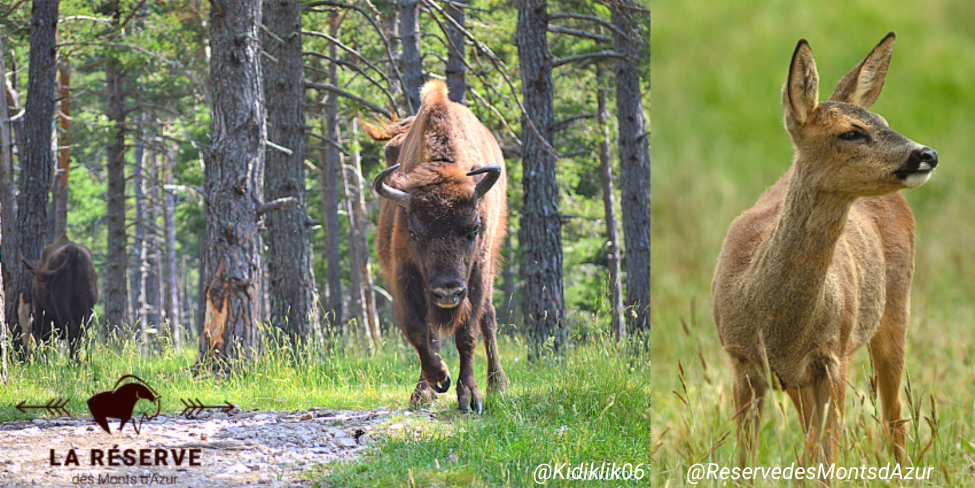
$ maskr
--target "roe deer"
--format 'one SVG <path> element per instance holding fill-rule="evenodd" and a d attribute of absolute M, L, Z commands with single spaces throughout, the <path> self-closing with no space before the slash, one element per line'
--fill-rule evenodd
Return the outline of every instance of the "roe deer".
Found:
<path fill-rule="evenodd" d="M 904 462 L 905 430 L 901 421 L 900 383 L 903 369 L 914 251 L 914 220 L 908 204 L 898 190 L 923 185 L 937 165 L 937 153 L 894 132 L 883 118 L 866 110 L 875 102 L 885 81 L 895 38 L 892 31 L 839 82 L 828 101 L 818 103 L 818 77 L 809 43 L 801 39 L 794 52 L 783 93 L 784 121 L 796 151 L 791 168 L 732 224 L 722 247 L 712 285 L 713 315 L 723 345 L 734 365 L 734 392 L 740 465 L 752 454 L 768 377 L 790 395 L 801 417 L 810 455 L 832 463 L 839 441 L 849 360 L 855 350 L 867 343 L 874 362 L 884 425 L 897 461 Z"/>

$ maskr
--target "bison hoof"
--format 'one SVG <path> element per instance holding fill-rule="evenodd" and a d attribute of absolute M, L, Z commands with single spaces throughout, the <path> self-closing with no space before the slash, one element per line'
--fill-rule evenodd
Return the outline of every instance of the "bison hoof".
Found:
<path fill-rule="evenodd" d="M 446 393 L 449 389 L 451 385 L 451 379 L 449 375 L 447 375 L 445 380 L 439 383 L 431 384 L 431 386 L 435 392 L 440 393 Z"/>
<path fill-rule="evenodd" d="M 483 414 L 483 402 L 474 400 L 471 401 L 469 406 L 463 402 L 459 404 L 459 410 L 464 413 L 470 413 L 475 412 L 478 414 Z"/>

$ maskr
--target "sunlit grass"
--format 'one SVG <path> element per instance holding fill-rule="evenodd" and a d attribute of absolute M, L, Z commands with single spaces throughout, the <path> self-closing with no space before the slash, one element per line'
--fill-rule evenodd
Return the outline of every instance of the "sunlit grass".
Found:
<path fill-rule="evenodd" d="M 641 486 L 649 476 L 650 384 L 650 360 L 640 340 L 618 344 L 606 334 L 587 330 L 586 337 L 572 336 L 562 356 L 548 357 L 529 363 L 527 345 L 517 337 L 503 336 L 498 340 L 502 363 L 510 382 L 508 394 L 487 396 L 484 415 L 460 414 L 454 388 L 428 407 L 434 417 L 404 415 L 419 372 L 416 353 L 396 331 L 390 333 L 382 351 L 373 357 L 354 340 L 328 348 L 307 347 L 295 348 L 272 330 L 262 353 L 243 370 L 223 376 L 198 368 L 195 347 L 177 350 L 166 340 L 148 347 L 143 341 L 116 341 L 88 340 L 80 364 L 70 363 L 65 347 L 47 346 L 35 352 L 26 363 L 12 362 L 9 383 L 0 392 L 0 421 L 44 417 L 40 412 L 21 413 L 14 408 L 21 399 L 38 406 L 54 398 L 70 398 L 67 408 L 76 416 L 89 415 L 85 403 L 92 394 L 111 389 L 120 376 L 133 373 L 147 381 L 162 397 L 162 410 L 174 415 L 184 408 L 179 399 L 198 399 L 206 404 L 233 403 L 244 409 L 289 410 L 316 407 L 335 409 L 374 409 L 382 406 L 398 413 L 389 423 L 404 423 L 403 429 L 382 428 L 381 440 L 368 449 L 361 461 L 326 466 L 305 475 L 324 486 L 532 486 L 531 472 L 541 463 L 612 463 L 642 465 L 644 480 L 616 481 L 604 486 Z M 486 395 L 486 360 L 480 344 L 475 357 L 475 377 Z M 450 370 L 456 374 L 459 357 L 448 339 L 442 352 Z M 572 480 L 554 480 L 548 486 L 572 486 Z"/>

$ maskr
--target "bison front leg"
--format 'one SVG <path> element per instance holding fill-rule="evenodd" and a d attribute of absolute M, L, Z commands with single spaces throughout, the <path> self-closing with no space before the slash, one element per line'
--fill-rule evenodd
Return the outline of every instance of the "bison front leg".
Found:
<path fill-rule="evenodd" d="M 423 404 L 430 403 L 437 399 L 437 394 L 424 377 L 421 368 L 421 373 L 418 382 L 414 391 L 411 395 L 410 401 L 410 405 L 414 407 Z M 428 342 L 430 350 L 435 354 L 439 355 L 440 346 L 441 344 L 440 339 L 435 333 L 430 333 Z M 449 372 L 447 379 L 448 388 L 450 383 Z"/>
<path fill-rule="evenodd" d="M 483 410 L 483 398 L 477 386 L 473 371 L 474 353 L 477 340 L 477 330 L 472 320 L 458 328 L 454 335 L 460 361 L 457 390 L 458 402 L 459 409 L 464 412 L 474 411 L 480 414 Z"/>

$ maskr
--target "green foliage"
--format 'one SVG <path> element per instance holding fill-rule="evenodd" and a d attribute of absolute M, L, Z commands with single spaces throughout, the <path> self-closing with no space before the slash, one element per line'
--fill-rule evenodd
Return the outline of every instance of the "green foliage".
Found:
<path fill-rule="evenodd" d="M 913 418 L 908 450 L 917 465 L 935 466 L 935 485 L 950 485 L 966 475 L 972 453 L 957 448 L 972 435 L 970 386 L 974 376 L 967 361 L 973 347 L 968 331 L 975 313 L 971 303 L 975 284 L 970 278 L 975 266 L 970 249 L 975 236 L 966 209 L 975 204 L 970 189 L 975 182 L 970 137 L 975 98 L 965 81 L 975 76 L 975 39 L 970 28 L 975 14 L 969 2 L 947 0 L 929 3 L 861 1 L 853 2 L 665 2 L 658 5 L 654 36 L 655 117 L 660 121 L 653 134 L 652 205 L 652 243 L 654 398 L 655 477 L 657 485 L 682 486 L 687 467 L 700 461 L 734 465 L 734 434 L 730 361 L 722 348 L 710 316 L 710 282 L 721 243 L 732 219 L 750 206 L 791 164 L 792 147 L 782 125 L 781 90 L 796 41 L 807 38 L 817 59 L 821 99 L 890 30 L 897 32 L 897 42 L 883 93 L 871 110 L 884 116 L 893 129 L 938 151 L 942 164 L 926 186 L 905 192 L 916 218 L 916 261 L 907 347 L 907 367 L 913 383 L 912 400 L 919 410 L 903 416 Z M 875 465 L 889 460 L 865 376 L 871 371 L 867 352 L 859 350 L 851 363 L 843 463 Z M 802 448 L 801 429 L 790 401 L 777 392 L 766 409 L 758 465 L 787 466 Z M 930 399 L 937 405 L 937 429 L 922 418 L 932 416 Z M 923 458 L 920 451 L 933 439 Z"/>

